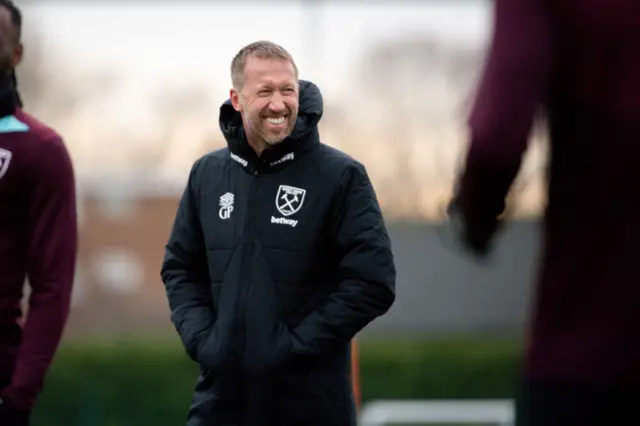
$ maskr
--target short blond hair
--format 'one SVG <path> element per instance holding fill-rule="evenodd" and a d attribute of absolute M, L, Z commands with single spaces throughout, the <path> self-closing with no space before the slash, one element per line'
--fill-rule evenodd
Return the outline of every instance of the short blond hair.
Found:
<path fill-rule="evenodd" d="M 244 47 L 236 54 L 231 63 L 231 77 L 233 87 L 237 90 L 241 89 L 244 82 L 244 73 L 246 62 L 249 57 L 280 59 L 290 62 L 294 67 L 296 78 L 298 78 L 298 69 L 292 56 L 285 48 L 275 43 L 268 41 L 256 41 Z"/>

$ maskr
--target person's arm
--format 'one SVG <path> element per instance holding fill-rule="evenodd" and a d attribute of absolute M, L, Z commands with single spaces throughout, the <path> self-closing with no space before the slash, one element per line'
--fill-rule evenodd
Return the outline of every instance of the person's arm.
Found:
<path fill-rule="evenodd" d="M 358 164 L 347 169 L 342 178 L 337 198 L 337 207 L 331 217 L 331 234 L 334 241 L 335 254 L 339 260 L 337 289 L 317 308 L 302 320 L 292 331 L 293 353 L 314 356 L 323 354 L 336 345 L 347 343 L 370 322 L 388 311 L 395 299 L 395 288 L 396 272 L 389 238 L 374 190 L 363 166 Z"/>
<path fill-rule="evenodd" d="M 549 17 L 541 0 L 496 0 L 494 11 L 494 30 L 489 54 L 469 122 L 471 140 L 463 170 L 454 199 L 454 205 L 461 215 L 467 237 L 475 244 L 482 246 L 490 239 L 496 227 L 497 218 L 504 210 L 506 196 L 520 168 L 523 156 L 527 148 L 534 117 L 548 90 L 552 51 Z"/>
<path fill-rule="evenodd" d="M 209 283 L 205 244 L 198 214 L 198 204 L 196 183 L 200 161 L 192 167 L 188 182 L 181 198 L 171 234 L 165 251 L 165 255 L 161 270 L 161 276 L 165 286 L 171 313 L 171 319 L 182 341 L 187 353 L 194 361 L 198 362 L 199 345 L 205 340 L 203 336 L 212 329 L 215 319 L 215 313 Z"/>
<path fill-rule="evenodd" d="M 76 264 L 77 244 L 77 214 L 75 181 L 72 163 L 62 140 L 58 136 L 43 142 L 39 148 L 38 159 L 31 171 L 32 187 L 24 190 L 30 191 L 30 204 L 27 218 L 28 276 L 31 292 L 28 302 L 28 311 L 21 344 L 11 384 L 3 391 L 2 398 L 4 403 L 17 410 L 30 411 L 43 387 L 44 379 L 57 349 L 68 317 Z"/>

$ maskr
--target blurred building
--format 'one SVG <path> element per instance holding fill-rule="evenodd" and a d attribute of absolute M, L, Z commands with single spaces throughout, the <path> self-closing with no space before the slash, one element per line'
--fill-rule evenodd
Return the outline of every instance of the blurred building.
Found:
<path fill-rule="evenodd" d="M 152 331 L 165 330 L 168 324 L 168 308 L 163 286 L 160 277 L 160 266 L 182 189 L 169 182 L 106 179 L 101 181 L 86 182 L 79 188 L 80 240 L 78 266 L 73 302 L 73 311 L 69 326 L 71 331 L 100 331 L 121 333 L 138 330 Z"/>

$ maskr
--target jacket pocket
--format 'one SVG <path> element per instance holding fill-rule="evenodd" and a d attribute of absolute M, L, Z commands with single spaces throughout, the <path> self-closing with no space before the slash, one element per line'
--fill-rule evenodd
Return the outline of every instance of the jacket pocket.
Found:
<path fill-rule="evenodd" d="M 224 371 L 233 370 L 234 356 L 234 332 L 233 328 L 235 321 L 235 306 L 237 298 L 237 285 L 233 281 L 235 272 L 239 269 L 237 264 L 240 260 L 241 251 L 230 249 L 209 249 L 207 253 L 212 301 L 216 317 L 212 327 L 204 335 L 198 347 L 197 359 L 202 368 L 210 369 L 223 379 Z"/>
<path fill-rule="evenodd" d="M 209 369 L 215 372 L 220 371 L 225 363 L 232 358 L 229 353 L 229 345 L 227 336 L 229 327 L 225 327 L 223 321 L 216 321 L 214 325 L 207 335 L 198 353 L 198 362 L 203 369 Z"/>
<path fill-rule="evenodd" d="M 230 266 L 234 256 L 234 250 L 230 249 L 211 249 L 207 251 L 207 256 L 209 276 L 212 294 L 213 304 L 216 311 L 218 311 L 222 297 L 222 286 L 230 271 Z"/>

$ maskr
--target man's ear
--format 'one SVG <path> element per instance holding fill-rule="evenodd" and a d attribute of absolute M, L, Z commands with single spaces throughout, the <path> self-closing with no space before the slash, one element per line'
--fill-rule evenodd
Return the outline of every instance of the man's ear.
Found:
<path fill-rule="evenodd" d="M 12 68 L 16 68 L 21 62 L 23 57 L 23 45 L 24 44 L 20 43 L 14 47 L 11 62 Z"/>
<path fill-rule="evenodd" d="M 242 106 L 240 102 L 240 95 L 238 91 L 236 89 L 232 88 L 230 91 L 230 99 L 233 107 L 236 111 L 241 112 L 242 112 Z"/>

